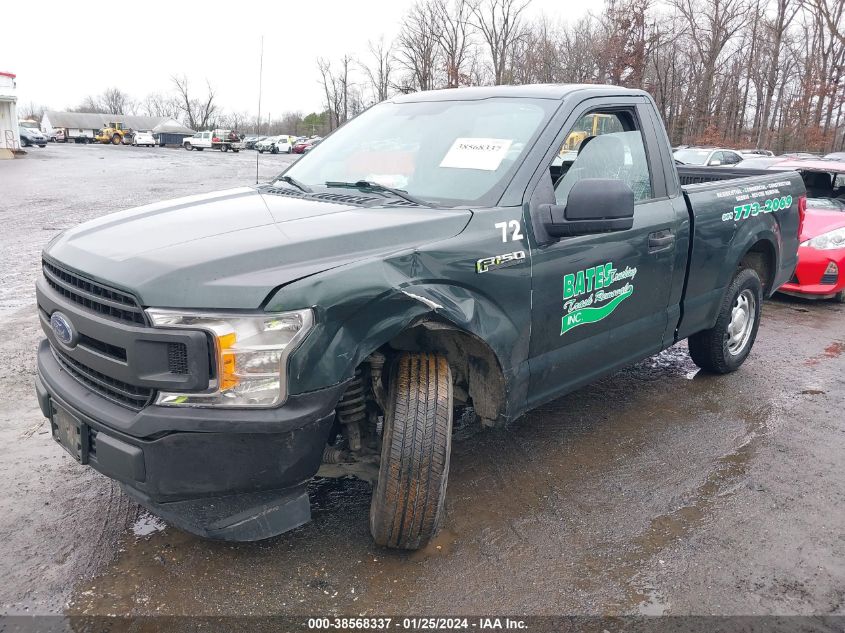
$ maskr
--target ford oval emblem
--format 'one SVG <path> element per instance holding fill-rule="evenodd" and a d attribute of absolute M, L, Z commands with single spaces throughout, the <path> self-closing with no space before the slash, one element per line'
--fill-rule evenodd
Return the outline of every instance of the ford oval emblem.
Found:
<path fill-rule="evenodd" d="M 67 346 L 71 346 L 75 344 L 76 340 L 76 332 L 71 323 L 65 315 L 57 311 L 52 314 L 50 320 L 51 327 L 57 339 L 63 344 Z"/>

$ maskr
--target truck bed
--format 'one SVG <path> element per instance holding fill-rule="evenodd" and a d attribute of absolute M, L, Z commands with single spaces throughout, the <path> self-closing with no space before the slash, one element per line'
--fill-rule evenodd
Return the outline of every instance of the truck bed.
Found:
<path fill-rule="evenodd" d="M 717 167 L 705 167 L 680 165 L 676 167 L 679 176 L 680 184 L 684 186 L 726 180 L 730 180 L 777 173 L 778 170 L 762 169 L 736 169 Z"/>
<path fill-rule="evenodd" d="M 732 278 L 734 266 L 725 266 L 725 260 L 738 264 L 743 255 L 750 250 L 761 253 L 761 276 L 766 292 L 770 294 L 788 280 L 797 262 L 799 219 L 799 198 L 806 193 L 801 176 L 795 171 L 756 170 L 708 168 L 686 168 L 679 165 L 678 172 L 692 227 L 687 280 L 685 286 L 684 313 L 678 333 L 679 339 L 713 325 L 725 289 Z"/>

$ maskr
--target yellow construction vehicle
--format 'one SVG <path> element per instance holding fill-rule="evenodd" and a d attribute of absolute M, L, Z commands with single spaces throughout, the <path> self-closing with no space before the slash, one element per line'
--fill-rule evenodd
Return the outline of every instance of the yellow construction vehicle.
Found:
<path fill-rule="evenodd" d="M 131 138 L 131 130 L 124 129 L 124 125 L 122 123 L 114 122 L 110 122 L 107 127 L 103 128 L 95 138 L 96 141 L 101 143 L 108 144 L 110 143 L 115 145 L 124 143 Z"/>
<path fill-rule="evenodd" d="M 589 136 L 593 136 L 614 131 L 624 131 L 612 129 L 614 124 L 618 124 L 617 116 L 598 113 L 593 113 L 583 117 L 576 123 L 575 128 L 568 136 L 561 151 L 570 151 L 577 150 L 582 141 Z"/>

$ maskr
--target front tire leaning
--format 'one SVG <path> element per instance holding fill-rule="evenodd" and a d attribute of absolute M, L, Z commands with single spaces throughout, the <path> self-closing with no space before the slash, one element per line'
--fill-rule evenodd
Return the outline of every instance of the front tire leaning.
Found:
<path fill-rule="evenodd" d="M 690 355 L 694 363 L 708 372 L 724 374 L 736 371 L 746 359 L 755 341 L 759 326 L 763 294 L 762 283 L 756 271 L 751 268 L 742 268 L 735 276 L 726 293 L 714 327 L 695 334 L 690 337 L 688 343 Z"/>
<path fill-rule="evenodd" d="M 448 477 L 451 443 L 453 400 L 451 372 L 446 357 L 431 353 L 403 353 L 394 365 L 389 386 L 390 390 L 385 421 L 378 481 L 373 493 L 370 511 L 370 531 L 376 543 L 381 546 L 412 550 L 425 546 L 438 530 L 442 517 Z"/>

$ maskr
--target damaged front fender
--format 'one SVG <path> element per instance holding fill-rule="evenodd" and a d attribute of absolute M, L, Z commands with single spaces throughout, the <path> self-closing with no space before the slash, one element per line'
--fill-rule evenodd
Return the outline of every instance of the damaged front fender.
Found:
<path fill-rule="evenodd" d="M 282 288 L 267 303 L 266 310 L 287 310 L 295 307 L 314 307 L 318 323 L 299 349 L 291 356 L 288 371 L 290 393 L 313 391 L 351 378 L 356 368 L 374 351 L 388 344 L 403 333 L 424 323 L 441 323 L 459 332 L 465 332 L 490 349 L 509 395 L 506 417 L 515 417 L 527 385 L 527 356 L 530 331 L 528 313 L 530 284 L 526 283 L 527 267 L 501 270 L 497 275 L 478 275 L 475 270 L 475 256 L 456 246 L 454 251 L 441 245 L 437 252 L 414 250 L 383 259 L 371 259 L 336 268 Z M 510 277 L 513 283 L 509 293 L 507 281 Z"/>

